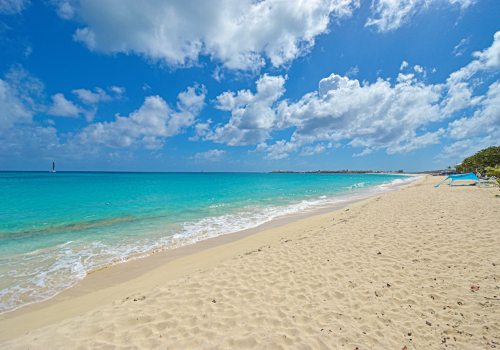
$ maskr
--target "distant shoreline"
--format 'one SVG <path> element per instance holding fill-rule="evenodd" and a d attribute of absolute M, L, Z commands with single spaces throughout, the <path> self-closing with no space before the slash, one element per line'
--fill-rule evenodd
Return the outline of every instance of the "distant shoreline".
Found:
<path fill-rule="evenodd" d="M 412 176 L 416 174 L 428 174 L 445 172 L 450 170 L 439 170 L 416 172 L 404 172 L 401 170 L 395 172 L 393 171 L 383 171 L 361 170 L 336 170 L 338 171 L 330 170 L 303 171 L 276 170 L 268 173 L 289 173 L 312 174 L 373 174 L 396 175 L 401 175 Z"/>
<path fill-rule="evenodd" d="M 387 174 L 406 175 L 410 175 L 412 174 L 407 174 L 402 171 L 394 172 L 381 171 L 363 170 L 341 170 L 337 171 L 329 170 L 304 171 L 294 171 L 280 170 L 276 170 L 268 173 L 296 173 L 319 174 L 324 174 L 322 173 L 329 174 L 383 174 Z"/>

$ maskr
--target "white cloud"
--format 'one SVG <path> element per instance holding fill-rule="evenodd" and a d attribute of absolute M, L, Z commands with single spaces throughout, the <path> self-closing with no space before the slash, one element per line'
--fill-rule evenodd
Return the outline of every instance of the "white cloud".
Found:
<path fill-rule="evenodd" d="M 258 71 L 268 62 L 274 67 L 287 66 L 295 59 L 309 52 L 315 44 L 316 37 L 329 31 L 330 24 L 352 16 L 353 12 L 360 7 L 360 0 L 316 0 L 312 1 L 292 0 L 287 1 L 277 0 L 213 0 L 209 1 L 181 0 L 154 0 L 146 3 L 129 0 L 118 1 L 84 0 L 51 0 L 56 3 L 58 14 L 65 19 L 77 19 L 82 28 L 77 29 L 72 38 L 85 44 L 90 50 L 107 53 L 132 53 L 140 55 L 153 62 L 160 60 L 173 67 L 188 67 L 198 64 L 200 56 L 207 56 L 221 64 L 214 72 L 213 77 L 219 81 L 224 78 L 223 69 Z M 375 27 L 382 32 L 394 30 L 408 22 L 413 15 L 435 5 L 445 4 L 464 10 L 478 0 L 372 0 L 372 15 L 365 25 Z"/>
<path fill-rule="evenodd" d="M 271 160 L 276 160 L 285 158 L 289 156 L 288 152 L 293 152 L 297 151 L 297 145 L 285 141 L 284 139 L 280 141 L 276 141 L 275 145 L 267 146 L 265 150 L 269 153 L 263 158 Z M 262 142 L 257 148 L 263 150 Z"/>
<path fill-rule="evenodd" d="M 471 62 L 466 66 L 455 72 L 453 72 L 447 80 L 446 85 L 448 90 L 448 94 L 442 103 L 444 114 L 451 114 L 459 110 L 480 105 L 481 102 L 485 96 L 473 96 L 474 83 L 471 83 L 471 79 L 477 74 L 481 72 L 493 72 L 500 69 L 500 31 L 494 34 L 493 44 L 488 48 L 480 52 L 474 52 L 473 55 L 476 59 Z M 490 91 L 489 96 L 490 99 L 495 94 Z M 462 122 L 455 124 L 456 127 Z"/>
<path fill-rule="evenodd" d="M 301 144 L 314 141 L 352 139 L 351 146 L 356 147 L 387 148 L 396 146 L 402 142 L 408 142 L 416 137 L 415 129 L 428 123 L 440 120 L 439 108 L 436 104 L 440 98 L 440 87 L 425 85 L 411 78 L 403 79 L 394 86 L 388 82 L 381 79 L 374 83 L 361 86 L 358 81 L 332 74 L 329 78 L 323 79 L 320 83 L 318 95 L 314 94 L 305 95 L 299 102 L 293 103 L 282 109 L 289 122 L 297 128 L 292 137 L 291 141 Z"/>
<path fill-rule="evenodd" d="M 495 70 L 500 68 L 500 31 L 494 34 L 494 40 L 492 45 L 488 48 L 482 51 L 474 52 L 473 55 L 476 59 L 458 71 L 451 74 L 447 81 L 448 85 L 453 85 L 469 79 L 478 72 L 482 71 L 486 71 Z"/>
<path fill-rule="evenodd" d="M 472 117 L 467 117 L 456 120 L 449 124 L 449 134 L 451 138 L 457 139 L 461 139 L 476 136 L 483 134 L 492 134 L 500 129 L 500 80 L 491 84 L 485 97 L 480 104 L 480 108 L 476 111 Z"/>
<path fill-rule="evenodd" d="M 1 79 L 0 80 L 0 115 L 1 113 L 0 122 L 0 134 L 13 126 L 17 123 L 32 123 L 32 118 L 34 113 L 24 104 L 21 98 L 19 98 L 18 93 L 9 83 Z"/>
<path fill-rule="evenodd" d="M 225 75 L 222 70 L 219 66 L 217 66 L 212 75 L 213 78 L 219 82 L 225 78 Z"/>
<path fill-rule="evenodd" d="M 50 97 L 54 100 L 52 105 L 47 112 L 50 115 L 62 117 L 69 117 L 78 118 L 80 114 L 84 112 L 82 108 L 76 105 L 72 102 L 67 100 L 61 92 Z"/>
<path fill-rule="evenodd" d="M 40 80 L 32 76 L 19 65 L 14 65 L 8 72 L 3 79 L 0 79 L 0 134 L 5 133 L 16 124 L 31 124 L 34 114 L 39 111 L 43 110 L 43 106 L 40 101 L 43 99 L 43 91 L 44 87 Z"/>
<path fill-rule="evenodd" d="M 266 142 L 262 142 L 260 143 L 259 143 L 254 151 L 248 151 L 251 152 L 262 152 L 266 150 L 268 146 Z"/>
<path fill-rule="evenodd" d="M 484 137 L 479 137 L 462 140 L 456 142 L 448 146 L 444 147 L 442 153 L 435 157 L 438 159 L 446 159 L 459 160 L 464 159 L 474 154 L 482 149 L 488 148 L 493 145 L 500 145 L 500 133 L 497 132 L 495 135 L 491 135 Z"/>
<path fill-rule="evenodd" d="M 404 61 L 403 61 L 400 67 L 400 70 L 402 70 L 408 66 L 409 65 L 408 62 Z"/>
<path fill-rule="evenodd" d="M 74 137 L 73 141 L 79 144 L 102 144 L 111 148 L 123 148 L 133 146 L 138 147 L 142 146 L 147 149 L 158 149 L 162 147 L 165 139 L 181 133 L 188 127 L 195 123 L 195 118 L 203 108 L 206 91 L 204 87 L 191 87 L 186 91 L 178 95 L 177 111 L 172 110 L 160 96 L 148 96 L 142 106 L 127 117 L 116 115 L 116 120 L 112 122 L 102 122 L 89 125 Z"/>
<path fill-rule="evenodd" d="M 232 117 L 226 125 L 218 126 L 206 139 L 230 145 L 257 144 L 269 139 L 272 131 L 293 127 L 297 128 L 289 141 L 281 140 L 269 146 L 259 148 L 268 152 L 267 159 L 280 159 L 308 144 L 324 141 L 332 143 L 344 139 L 352 139 L 350 146 L 375 149 L 390 148 L 395 152 L 402 152 L 435 143 L 436 138 L 425 137 L 412 142 L 417 136 L 416 129 L 422 126 L 442 119 L 438 102 L 441 97 L 442 86 L 426 85 L 417 81 L 412 75 L 405 76 L 394 86 L 381 79 L 374 83 L 361 85 L 358 80 L 333 75 L 320 81 L 318 92 L 304 95 L 301 100 L 294 103 L 278 100 L 284 92 L 285 80 L 281 77 L 263 76 L 256 84 L 273 81 L 274 84 L 267 83 L 266 99 L 259 95 L 243 90 L 236 95 L 230 91 L 218 96 L 219 108 L 232 111 Z M 306 155 L 325 150 L 323 145 L 313 147 L 304 148 L 301 154 Z M 250 132 L 254 133 L 259 132 L 258 137 L 245 137 Z M 254 108 L 254 104 L 259 104 L 265 108 Z M 402 143 L 407 146 L 397 148 Z"/>
<path fill-rule="evenodd" d="M 455 57 L 463 55 L 464 51 L 465 53 L 466 48 L 465 46 L 469 43 L 470 39 L 470 36 L 467 38 L 462 39 L 458 45 L 456 45 L 453 51 L 453 52 L 455 55 Z"/>
<path fill-rule="evenodd" d="M 125 92 L 125 88 L 123 87 L 112 86 L 108 88 L 108 89 L 116 94 L 115 98 L 120 98 Z"/>
<path fill-rule="evenodd" d="M 58 0 L 54 0 L 52 1 L 56 2 L 57 9 L 56 11 L 59 16 L 64 19 L 68 20 L 74 17 L 75 13 L 74 1 L 68 0 L 64 0 L 56 1 Z"/>
<path fill-rule="evenodd" d="M 62 149 L 59 149 L 59 140 L 57 136 L 57 131 L 53 126 L 44 127 L 33 125 L 25 125 L 20 127 L 11 128 L 8 133 L 4 133 L 0 139 L 0 157 L 13 158 L 35 158 L 51 156 L 55 154 L 61 154 Z M 76 156 L 78 152 L 70 152 L 71 156 Z"/>
<path fill-rule="evenodd" d="M 213 149 L 206 152 L 196 153 L 193 159 L 198 160 L 216 162 L 221 161 L 225 156 L 227 151 L 223 150 Z"/>
<path fill-rule="evenodd" d="M 402 83 L 406 82 L 410 82 L 413 81 L 414 75 L 415 74 L 409 73 L 410 74 L 405 74 L 399 73 L 398 75 L 397 82 Z"/>
<path fill-rule="evenodd" d="M 320 0 L 310 1 L 292 0 L 288 1 L 274 0 L 261 1 L 247 0 L 234 1 L 230 0 L 195 1 L 187 0 L 140 2 L 129 0 L 111 2 L 98 0 L 80 0 L 72 9 L 86 26 L 77 30 L 74 36 L 75 40 L 85 43 L 89 49 L 107 53 L 119 52 L 140 54 L 153 61 L 162 60 L 172 66 L 189 66 L 197 63 L 200 55 L 206 55 L 221 62 L 226 69 L 257 70 L 264 65 L 267 58 L 274 67 L 286 65 L 309 50 L 314 45 L 316 36 L 328 32 L 328 26 L 332 18 L 336 20 L 350 16 L 355 8 L 359 7 L 359 0 Z"/>
<path fill-rule="evenodd" d="M 1 13 L 8 14 L 13 14 L 21 12 L 29 3 L 29 0 L 0 0 L 0 15 Z"/>
<path fill-rule="evenodd" d="M 14 65 L 5 76 L 5 79 L 15 91 L 16 95 L 22 102 L 25 106 L 35 112 L 42 111 L 44 108 L 42 101 L 44 97 L 43 93 L 44 85 L 40 80 L 33 76 L 20 65 Z"/>
<path fill-rule="evenodd" d="M 395 85 L 381 78 L 371 84 L 333 74 L 319 82 L 318 91 L 306 94 L 298 101 L 279 100 L 285 91 L 284 85 L 287 78 L 264 75 L 257 82 L 257 94 L 244 90 L 237 93 L 229 91 L 217 97 L 217 108 L 231 112 L 231 119 L 224 125 L 218 125 L 209 131 L 204 127 L 205 139 L 230 145 L 258 145 L 255 151 L 267 152 L 266 159 L 282 159 L 302 149 L 301 156 L 323 151 L 321 142 L 328 142 L 329 146 L 342 140 L 349 140 L 348 145 L 352 147 L 364 147 L 364 151 L 354 156 L 365 155 L 383 148 L 388 154 L 405 153 L 440 143 L 443 137 L 459 139 L 484 135 L 498 132 L 500 124 L 500 81 L 491 84 L 486 95 L 474 95 L 474 85 L 467 79 L 480 70 L 496 71 L 499 48 L 500 31 L 489 49 L 473 54 L 477 58 L 461 70 L 452 74 L 445 84 L 426 84 L 413 74 L 399 74 Z M 457 112 L 468 108 L 477 108 L 472 117 L 459 119 L 451 123 L 448 128 L 422 134 L 423 128 L 452 117 Z M 272 132 L 287 128 L 295 129 L 289 140 L 280 140 L 270 145 L 264 141 L 271 139 Z M 425 70 L 419 66 L 414 66 L 420 77 L 424 77 Z"/>
<path fill-rule="evenodd" d="M 433 144 L 440 144 L 440 138 L 445 132 L 445 130 L 441 128 L 436 132 L 433 133 L 429 132 L 425 134 L 411 139 L 407 142 L 403 144 L 399 144 L 392 146 L 387 149 L 387 153 L 389 154 L 402 153 L 406 153 L 418 149 L 426 147 Z"/>
<path fill-rule="evenodd" d="M 90 109 L 84 109 L 75 105 L 72 102 L 65 100 L 61 93 L 56 95 L 62 95 L 57 98 L 61 101 L 57 101 L 65 106 L 62 108 L 53 109 L 56 105 L 54 100 L 54 106 L 49 110 L 49 114 L 60 116 L 75 116 L 70 114 L 66 115 L 62 115 L 65 111 L 69 112 L 71 111 L 76 112 L 76 110 L 84 114 L 88 122 L 92 121 L 97 111 L 97 104 L 100 102 L 106 102 L 115 99 L 122 99 L 122 95 L 125 91 L 125 88 L 121 88 L 114 86 L 112 86 L 107 89 L 115 94 L 113 98 L 102 89 L 98 87 L 95 88 L 95 93 L 86 89 L 78 89 L 72 90 L 72 93 L 76 95 L 84 104 L 88 105 Z M 58 113 L 60 114 L 54 114 L 54 112 Z"/>
<path fill-rule="evenodd" d="M 38 110 L 58 116 L 78 117 L 80 113 L 89 114 L 96 110 L 87 111 L 69 101 L 61 94 L 52 95 L 53 104 L 49 108 L 40 104 L 38 100 L 44 85 L 21 69 L 12 69 L 4 80 L 0 78 L 0 157 L 19 157 L 24 158 L 43 157 L 81 159 L 103 156 L 102 146 L 111 148 L 158 149 L 162 147 L 167 137 L 171 137 L 183 132 L 188 127 L 195 123 L 195 118 L 203 108 L 206 91 L 204 87 L 191 87 L 178 95 L 178 102 L 175 109 L 170 108 L 160 96 L 149 96 L 140 108 L 126 117 L 116 116 L 116 121 L 91 124 L 75 134 L 69 132 L 60 136 L 66 140 L 62 143 L 52 119 L 43 119 L 49 127 L 43 127 L 33 120 L 33 116 Z M 122 157 L 129 157 L 133 155 L 130 151 L 112 154 Z"/>
<path fill-rule="evenodd" d="M 366 26 L 376 26 L 379 32 L 385 32 L 397 29 L 406 23 L 417 13 L 428 9 L 432 5 L 437 4 L 447 3 L 450 5 L 459 5 L 462 10 L 476 3 L 478 0 L 373 0 L 372 5 L 372 10 L 374 17 L 370 18 L 366 24 Z"/>
<path fill-rule="evenodd" d="M 84 103 L 88 105 L 92 105 L 96 104 L 101 101 L 111 101 L 111 96 L 107 95 L 105 91 L 99 88 L 96 88 L 96 93 L 94 93 L 89 90 L 84 89 L 80 89 L 72 90 L 72 93 L 76 94 L 80 100 Z"/>
<path fill-rule="evenodd" d="M 354 66 L 356 67 L 351 67 L 346 73 L 345 75 L 348 77 L 352 77 L 356 76 L 359 72 L 359 70 L 358 66 Z"/>
<path fill-rule="evenodd" d="M 356 154 L 356 153 L 351 156 L 353 157 L 358 157 L 367 155 L 372 153 L 373 151 L 373 149 L 367 148 L 365 149 L 360 153 Z"/>
<path fill-rule="evenodd" d="M 198 141 L 201 137 L 205 137 L 210 131 L 210 124 L 212 123 L 212 119 L 207 119 L 209 120 L 205 123 L 199 122 L 195 124 L 194 129 L 195 127 L 195 135 L 191 137 L 188 137 L 189 141 Z"/>
<path fill-rule="evenodd" d="M 492 45 L 488 48 L 482 51 L 478 51 L 473 53 L 473 55 L 478 61 L 477 69 L 485 70 L 490 69 L 496 69 L 500 68 L 500 31 L 494 34 L 494 41 Z"/>
<path fill-rule="evenodd" d="M 273 127 L 279 127 L 276 123 L 276 114 L 272 107 L 275 102 L 281 97 L 284 92 L 284 84 L 287 77 L 272 77 L 265 74 L 256 82 L 257 88 L 256 94 L 252 94 L 249 90 L 241 90 L 236 94 L 230 91 L 222 94 L 217 97 L 216 108 L 227 111 L 231 111 L 231 119 L 226 125 L 216 127 L 214 131 L 207 134 L 203 140 L 211 140 L 218 143 L 225 143 L 229 145 L 246 145 L 255 144 L 264 141 L 270 137 L 269 132 Z"/>
<path fill-rule="evenodd" d="M 306 146 L 302 148 L 302 150 L 300 154 L 302 156 L 308 156 L 320 154 L 325 150 L 325 146 L 322 144 L 318 144 L 314 147 L 310 146 Z"/>

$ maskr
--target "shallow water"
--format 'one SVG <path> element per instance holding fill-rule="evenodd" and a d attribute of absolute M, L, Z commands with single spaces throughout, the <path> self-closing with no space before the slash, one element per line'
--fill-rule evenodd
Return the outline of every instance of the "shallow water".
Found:
<path fill-rule="evenodd" d="M 345 200 L 356 195 L 385 190 L 382 185 L 409 179 L 405 176 L 387 175 L 212 173 L 52 173 L 5 172 L 0 174 L 0 313 L 14 309 L 26 304 L 46 299 L 81 280 L 88 272 L 107 265 L 145 256 L 154 251 L 170 249 L 213 237 L 255 227 L 279 217 L 312 210 L 318 207 Z"/>

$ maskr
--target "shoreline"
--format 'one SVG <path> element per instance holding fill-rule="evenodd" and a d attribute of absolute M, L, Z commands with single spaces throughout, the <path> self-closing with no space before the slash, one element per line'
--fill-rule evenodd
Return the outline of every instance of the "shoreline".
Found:
<path fill-rule="evenodd" d="M 193 183 L 193 176 L 175 177 L 170 182 L 168 177 L 118 176 L 119 182 L 140 190 L 131 191 L 118 188 L 102 189 L 103 184 L 110 180 L 105 176 L 99 176 L 99 181 L 94 181 L 91 173 L 83 179 L 96 182 L 94 191 L 100 197 L 88 196 L 80 200 L 79 187 L 70 185 L 76 183 L 72 176 L 65 177 L 63 183 L 68 184 L 69 191 L 60 191 L 64 196 L 54 196 L 54 205 L 46 206 L 44 198 L 25 198 L 22 193 L 12 193 L 12 198 L 24 198 L 30 202 L 17 201 L 5 208 L 7 221 L 6 232 L 2 237 L 2 242 L 6 242 L 2 250 L 4 278 L 0 278 L 3 295 L 0 299 L 0 314 L 21 308 L 25 305 L 46 300 L 77 283 L 87 275 L 105 267 L 144 257 L 168 249 L 173 249 L 213 237 L 255 227 L 272 220 L 307 211 L 359 194 L 378 190 L 377 184 L 389 183 L 398 178 L 405 179 L 409 176 L 341 176 L 338 180 L 334 177 L 314 176 L 310 179 L 306 176 L 289 177 L 261 175 L 255 176 L 222 176 L 222 181 L 213 181 L 214 187 L 207 187 L 203 178 L 195 177 L 194 183 L 208 190 L 192 193 L 189 186 L 178 186 L 180 192 L 168 187 L 180 181 L 184 184 Z M 160 185 L 157 196 L 150 193 L 153 187 L 130 186 L 143 178 L 153 185 Z M 256 194 L 247 186 L 237 188 L 241 178 L 256 186 Z M 27 188 L 38 182 L 19 176 Z M 31 207 L 35 208 L 25 215 L 24 211 Z M 177 200 L 164 200 L 170 196 Z M 266 179 L 270 179 L 271 187 L 267 184 Z M 8 239 L 20 236 L 20 240 Z M 16 267 L 23 266 L 22 272 Z M 113 202 L 108 208 L 107 202 Z"/>
<path fill-rule="evenodd" d="M 68 317 L 74 316 L 93 308 L 113 301 L 125 294 L 115 290 L 118 286 L 129 283 L 135 279 L 139 279 L 152 270 L 156 270 L 175 260 L 191 256 L 221 246 L 236 242 L 259 233 L 293 224 L 299 221 L 313 217 L 338 211 L 350 205 L 398 190 L 402 187 L 413 184 L 424 176 L 412 174 L 403 174 L 409 176 L 408 180 L 403 182 L 383 185 L 387 190 L 370 193 L 364 193 L 342 201 L 321 206 L 309 211 L 296 213 L 277 218 L 256 227 L 211 238 L 173 249 L 168 249 L 122 262 L 105 266 L 99 269 L 91 271 L 81 280 L 72 286 L 59 292 L 48 299 L 24 305 L 18 308 L 0 314 L 0 329 L 3 323 L 18 319 L 26 319 L 29 314 L 40 313 L 47 309 L 81 298 L 86 300 L 85 305 L 88 305 L 88 299 L 95 294 L 100 300 L 94 305 L 77 307 L 72 313 L 67 311 L 59 317 L 52 315 L 46 320 L 37 323 L 36 328 L 56 322 Z M 24 333 L 25 329 L 21 326 L 16 326 L 24 329 L 15 333 L 9 332 L 9 336 L 6 336 L 0 331 L 0 343 Z M 168 278 L 157 283 L 163 283 L 172 279 Z M 181 277 L 176 273 L 174 278 Z"/>
<path fill-rule="evenodd" d="M 430 348 L 471 349 L 496 347 L 500 342 L 500 259 L 498 255 L 500 248 L 500 201 L 495 196 L 499 187 L 447 186 L 434 187 L 442 178 L 426 176 L 400 189 L 355 203 L 341 210 L 314 216 L 254 234 L 242 239 L 173 260 L 130 281 L 70 299 L 10 320 L 0 320 L 1 341 L 23 334 L 0 345 L 0 349 L 132 348 L 143 349 L 219 349 L 223 348 L 328 349 L 413 349 Z M 102 301 L 112 297 L 112 302 Z"/>
<path fill-rule="evenodd" d="M 372 186 L 375 188 L 380 186 L 386 189 L 368 193 L 350 194 L 345 193 L 338 196 L 339 201 L 320 205 L 315 207 L 290 214 L 281 215 L 257 226 L 230 233 L 224 233 L 217 236 L 204 239 L 191 243 L 172 248 L 161 248 L 163 247 L 154 248 L 149 251 L 141 253 L 136 253 L 121 259 L 117 262 L 111 262 L 104 266 L 87 272 L 86 276 L 112 267 L 118 265 L 149 258 L 156 254 L 163 254 L 187 247 L 193 247 L 193 251 L 181 254 L 174 254 L 176 258 L 183 256 L 192 254 L 216 246 L 232 242 L 259 232 L 278 227 L 306 218 L 334 211 L 339 210 L 351 204 L 382 194 L 397 190 L 402 186 L 408 185 L 422 177 L 424 175 L 410 174 L 402 174 L 410 178 L 401 182 Z M 200 250 L 195 248 L 197 245 L 204 246 Z M 205 244 L 209 242 L 216 242 L 213 244 Z M 397 176 L 401 176 L 401 174 L 392 174 Z M 220 238 L 221 243 L 217 242 Z M 224 240 L 220 237 L 226 237 Z M 372 174 L 377 176 L 377 173 Z"/>

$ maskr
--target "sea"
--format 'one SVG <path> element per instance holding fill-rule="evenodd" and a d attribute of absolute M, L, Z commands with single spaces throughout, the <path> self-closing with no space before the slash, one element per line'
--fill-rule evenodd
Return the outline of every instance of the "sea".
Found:
<path fill-rule="evenodd" d="M 210 238 L 256 227 L 278 218 L 310 212 L 363 195 L 387 191 L 389 184 L 408 182 L 415 179 L 404 175 L 375 174 L 230 173 L 138 173 L 116 172 L 0 172 L 0 313 L 4 313 L 34 302 L 45 300 L 70 287 L 85 277 L 88 273 L 106 266 L 145 257 L 154 252 L 177 248 Z"/>

